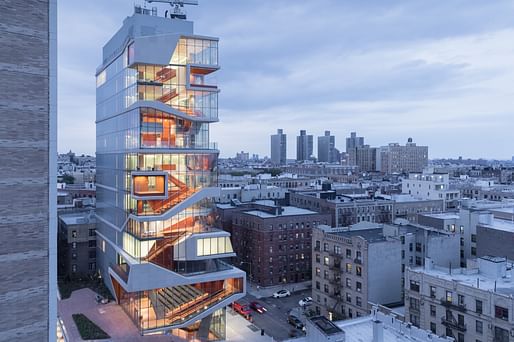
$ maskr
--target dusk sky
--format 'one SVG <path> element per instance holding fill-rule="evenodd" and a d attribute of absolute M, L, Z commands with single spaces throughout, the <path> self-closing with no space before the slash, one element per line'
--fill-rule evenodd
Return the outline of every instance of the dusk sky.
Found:
<path fill-rule="evenodd" d="M 355 130 L 373 147 L 393 142 L 405 143 L 410 136 L 419 144 L 428 145 L 430 158 L 455 157 L 511 158 L 514 152 L 514 3 L 510 1 L 435 1 L 249 0 L 199 0 L 200 5 L 187 9 L 189 19 L 195 21 L 195 33 L 220 37 L 220 69 L 217 78 L 220 89 L 220 122 L 212 125 L 211 140 L 218 142 L 222 157 L 229 157 L 242 150 L 269 156 L 270 134 L 283 127 L 288 136 L 288 158 L 295 158 L 295 142 L 301 128 L 316 136 L 330 129 L 336 136 L 336 146 L 343 152 L 346 135 Z M 133 11 L 134 0 L 59 1 L 59 152 L 95 153 L 95 69 L 101 63 L 101 48 Z"/>

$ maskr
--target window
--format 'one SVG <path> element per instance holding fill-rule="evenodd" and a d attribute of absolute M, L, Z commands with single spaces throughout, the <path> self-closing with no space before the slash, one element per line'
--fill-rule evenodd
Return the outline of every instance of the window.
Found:
<path fill-rule="evenodd" d="M 324 270 L 324 279 L 329 279 L 329 274 L 328 270 Z"/>
<path fill-rule="evenodd" d="M 452 292 L 450 291 L 446 291 L 446 302 L 451 303 L 452 303 Z"/>
<path fill-rule="evenodd" d="M 95 262 L 91 262 L 90 264 L 89 262 L 88 269 L 91 271 L 95 271 L 96 269 L 96 264 Z"/>
<path fill-rule="evenodd" d="M 350 278 L 346 278 L 346 286 L 347 288 L 351 288 L 351 280 Z"/>
<path fill-rule="evenodd" d="M 316 281 L 316 289 L 319 290 L 320 290 L 320 282 L 318 281 Z"/>
<path fill-rule="evenodd" d="M 483 305 L 481 300 L 476 300 L 475 305 L 475 311 L 480 314 L 484 313 L 483 312 L 482 309 Z"/>
<path fill-rule="evenodd" d="M 89 260 L 90 259 L 95 259 L 96 257 L 96 250 L 90 250 L 88 253 Z"/>
<path fill-rule="evenodd" d="M 73 273 L 77 272 L 77 265 L 76 264 L 72 264 L 72 271 Z"/>
<path fill-rule="evenodd" d="M 419 317 L 417 315 L 411 314 L 410 315 L 410 321 L 414 326 L 419 327 Z"/>
<path fill-rule="evenodd" d="M 348 293 L 346 293 L 346 302 L 351 303 L 351 295 Z"/>
<path fill-rule="evenodd" d="M 436 306 L 434 305 L 430 305 L 430 316 L 435 317 L 436 315 Z"/>
<path fill-rule="evenodd" d="M 96 240 L 89 240 L 88 243 L 88 247 L 91 248 L 95 248 L 96 246 Z"/>
<path fill-rule="evenodd" d="M 348 263 L 346 263 L 346 271 L 347 273 L 351 273 L 352 269 L 352 264 Z"/>
<path fill-rule="evenodd" d="M 465 298 L 464 296 L 459 294 L 458 297 L 458 305 L 461 306 L 465 306 Z"/>
<path fill-rule="evenodd" d="M 508 310 L 509 309 L 498 306 L 495 306 L 495 317 L 504 320 L 508 320 Z"/>
<path fill-rule="evenodd" d="M 230 239 L 229 237 L 213 237 L 211 238 L 207 238 L 197 239 L 197 256 L 207 256 L 211 255 L 222 254 L 233 253 L 233 250 Z"/>
<path fill-rule="evenodd" d="M 430 286 L 430 297 L 432 298 L 436 298 L 436 287 L 434 286 Z"/>
<path fill-rule="evenodd" d="M 412 310 L 420 312 L 419 311 L 419 307 L 420 303 L 418 299 L 410 297 L 409 300 L 409 308 Z"/>
<path fill-rule="evenodd" d="M 362 307 L 362 298 L 360 297 L 356 297 L 356 305 L 360 307 Z"/>
<path fill-rule="evenodd" d="M 328 243 L 324 243 L 324 252 L 328 252 L 329 250 L 329 244 Z"/>
<path fill-rule="evenodd" d="M 509 342 L 509 331 L 500 327 L 495 326 L 494 331 L 494 341 L 497 342 Z"/>
<path fill-rule="evenodd" d="M 320 269 L 321 268 L 317 267 L 316 266 L 315 271 L 316 276 L 318 276 L 319 278 L 320 274 Z"/>
<path fill-rule="evenodd" d="M 471 247 L 471 255 L 476 256 L 476 247 Z"/>
<path fill-rule="evenodd" d="M 76 242 L 72 242 L 72 249 L 76 249 L 77 247 L 77 243 Z"/>
<path fill-rule="evenodd" d="M 415 258 L 416 261 L 415 262 L 417 266 L 421 266 L 422 264 L 421 257 L 417 256 Z"/>
<path fill-rule="evenodd" d="M 471 242 L 476 243 L 476 234 L 471 234 Z"/>
<path fill-rule="evenodd" d="M 328 266 L 330 262 L 330 260 L 328 256 L 325 256 L 324 259 L 324 265 L 327 265 Z"/>
<path fill-rule="evenodd" d="M 328 284 L 325 284 L 324 287 L 324 291 L 325 293 L 329 293 L 329 288 Z"/>
<path fill-rule="evenodd" d="M 458 333 L 458 335 L 457 342 L 464 342 L 464 334 L 460 333 Z"/>
<path fill-rule="evenodd" d="M 320 263 L 320 255 L 318 254 L 317 253 L 315 259 L 316 257 L 316 262 L 319 263 Z"/>
<path fill-rule="evenodd" d="M 356 282 L 356 290 L 357 292 L 361 292 L 362 290 L 362 286 L 361 282 Z"/>
<path fill-rule="evenodd" d="M 412 280 L 410 282 L 410 290 L 414 291 L 419 293 L 420 289 L 420 283 L 416 281 Z"/>
<path fill-rule="evenodd" d="M 358 276 L 362 276 L 362 267 L 360 266 L 356 266 L 356 275 Z"/>
<path fill-rule="evenodd" d="M 476 320 L 476 329 L 475 329 L 477 333 L 482 334 L 483 332 L 483 322 L 478 320 Z"/>
<path fill-rule="evenodd" d="M 422 251 L 422 247 L 421 243 L 417 242 L 415 248 L 416 246 L 416 252 L 420 252 Z"/>
<path fill-rule="evenodd" d="M 77 231 L 75 230 L 73 230 L 71 236 L 72 234 L 72 238 L 77 238 Z"/>
<path fill-rule="evenodd" d="M 77 259 L 77 253 L 72 253 L 72 259 Z"/>
<path fill-rule="evenodd" d="M 320 251 L 320 241 L 318 240 L 316 240 L 315 245 L 315 249 L 316 251 Z"/>
<path fill-rule="evenodd" d="M 430 330 L 433 334 L 437 334 L 436 327 L 436 323 L 432 322 L 430 322 Z"/>
<path fill-rule="evenodd" d="M 351 249 L 346 249 L 346 256 L 347 258 L 351 258 L 352 254 L 352 253 Z"/>

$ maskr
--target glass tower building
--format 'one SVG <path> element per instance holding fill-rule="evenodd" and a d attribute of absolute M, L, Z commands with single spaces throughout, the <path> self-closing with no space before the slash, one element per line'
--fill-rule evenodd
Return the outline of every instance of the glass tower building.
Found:
<path fill-rule="evenodd" d="M 218 88 L 213 76 L 218 70 L 218 39 L 193 34 L 193 23 L 181 16 L 159 17 L 156 9 L 150 10 L 136 6 L 134 15 L 125 19 L 122 27 L 103 48 L 103 61 L 96 74 L 97 98 L 97 258 L 101 275 L 116 299 L 143 334 L 171 332 L 187 339 L 216 340 L 225 338 L 225 306 L 245 295 L 246 280 L 244 272 L 226 263 L 223 259 L 234 256 L 229 233 L 216 228 L 212 198 L 220 195 L 217 186 L 217 166 L 218 150 L 209 141 L 209 125 L 218 121 Z"/>

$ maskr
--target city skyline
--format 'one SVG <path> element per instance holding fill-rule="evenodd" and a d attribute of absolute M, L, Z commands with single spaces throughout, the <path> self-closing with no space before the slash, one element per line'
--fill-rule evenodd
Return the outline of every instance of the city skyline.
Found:
<path fill-rule="evenodd" d="M 510 159 L 513 154 L 510 149 L 511 111 L 514 101 L 509 85 L 514 81 L 514 71 L 510 70 L 514 49 L 505 43 L 514 37 L 514 24 L 510 22 L 514 9 L 508 2 L 476 3 L 465 8 L 457 1 L 437 5 L 384 3 L 374 6 L 333 1 L 289 3 L 285 1 L 232 3 L 227 1 L 208 2 L 202 1 L 199 9 L 189 9 L 189 16 L 200 23 L 199 28 L 223 37 L 220 63 L 225 71 L 217 81 L 224 90 L 220 95 L 220 114 L 225 124 L 213 129 L 211 140 L 218 142 L 222 157 L 234 156 L 237 151 L 244 150 L 264 156 L 269 154 L 269 135 L 281 127 L 288 135 L 288 158 L 294 158 L 296 148 L 294 139 L 300 129 L 306 129 L 316 137 L 329 129 L 336 137 L 336 148 L 344 151 L 344 138 L 356 130 L 372 146 L 380 146 L 392 142 L 402 143 L 412 136 L 418 143 L 430 146 L 430 158 L 449 157 Z M 92 154 L 95 148 L 94 114 L 95 110 L 94 73 L 101 60 L 98 48 L 130 13 L 133 4 L 118 0 L 105 3 L 99 1 L 83 2 L 78 10 L 74 3 L 59 3 L 59 82 L 59 152 L 71 150 Z M 282 22 L 287 15 L 289 28 L 283 29 Z M 484 133 L 488 139 L 478 139 Z"/>

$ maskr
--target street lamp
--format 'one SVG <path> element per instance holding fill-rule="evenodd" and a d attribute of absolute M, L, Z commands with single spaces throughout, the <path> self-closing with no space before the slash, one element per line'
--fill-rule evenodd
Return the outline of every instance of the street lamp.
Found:
<path fill-rule="evenodd" d="M 252 280 L 252 263 L 244 261 L 240 261 L 240 265 L 247 264 L 249 265 L 249 274 L 248 276 L 249 280 Z"/>

